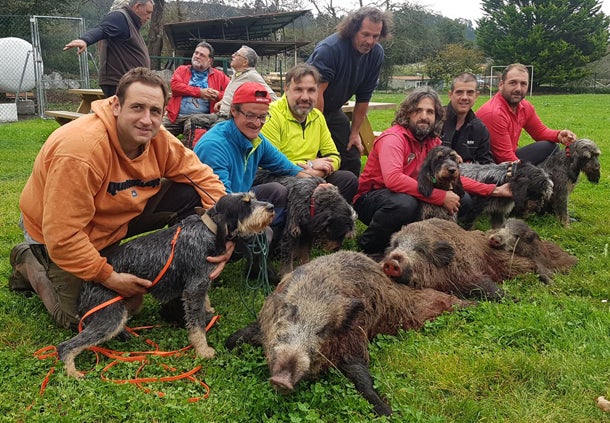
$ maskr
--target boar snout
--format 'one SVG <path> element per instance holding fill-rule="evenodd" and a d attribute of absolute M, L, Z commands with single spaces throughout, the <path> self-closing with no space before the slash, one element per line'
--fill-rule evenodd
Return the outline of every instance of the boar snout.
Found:
<path fill-rule="evenodd" d="M 390 259 L 383 262 L 383 269 L 384 273 L 391 277 L 398 277 L 402 276 L 402 269 L 399 263 L 396 259 Z"/>

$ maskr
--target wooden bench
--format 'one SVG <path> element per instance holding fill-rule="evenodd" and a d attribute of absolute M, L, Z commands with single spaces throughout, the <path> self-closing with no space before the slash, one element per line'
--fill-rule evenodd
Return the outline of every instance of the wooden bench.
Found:
<path fill-rule="evenodd" d="M 61 125 L 63 125 L 84 115 L 84 113 L 75 112 L 67 111 L 45 111 L 46 116 L 54 117 L 57 122 Z"/>

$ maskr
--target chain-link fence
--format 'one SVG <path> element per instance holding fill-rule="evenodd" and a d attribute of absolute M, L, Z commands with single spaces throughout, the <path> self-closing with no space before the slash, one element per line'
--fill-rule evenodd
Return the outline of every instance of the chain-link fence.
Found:
<path fill-rule="evenodd" d="M 70 88 L 89 88 L 89 60 L 91 56 L 76 54 L 75 50 L 63 51 L 63 47 L 70 41 L 84 34 L 84 23 L 82 18 L 40 16 L 20 16 L 0 15 L 0 122 L 12 121 L 34 115 L 42 116 L 48 104 L 61 104 L 75 101 L 66 90 Z"/>

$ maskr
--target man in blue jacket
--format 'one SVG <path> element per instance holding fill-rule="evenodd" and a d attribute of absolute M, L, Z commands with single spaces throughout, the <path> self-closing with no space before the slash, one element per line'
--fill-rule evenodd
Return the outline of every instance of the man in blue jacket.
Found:
<path fill-rule="evenodd" d="M 276 216 L 271 226 L 276 234 L 282 231 L 285 221 L 285 210 L 287 199 L 287 189 L 281 184 L 274 182 L 253 186 L 253 181 L 259 167 L 281 176 L 285 175 L 303 177 L 309 177 L 314 175 L 312 168 L 304 169 L 288 160 L 260 131 L 263 125 L 269 117 L 269 105 L 272 99 L 265 86 L 255 82 L 245 82 L 235 92 L 231 104 L 229 120 L 218 123 L 202 136 L 195 146 L 194 151 L 201 161 L 213 169 L 225 186 L 227 193 L 253 191 L 258 199 L 272 203 L 275 208 Z M 274 279 L 270 272 L 269 280 Z M 259 256 L 254 260 L 260 260 Z M 279 239 L 278 235 L 273 237 Z"/>

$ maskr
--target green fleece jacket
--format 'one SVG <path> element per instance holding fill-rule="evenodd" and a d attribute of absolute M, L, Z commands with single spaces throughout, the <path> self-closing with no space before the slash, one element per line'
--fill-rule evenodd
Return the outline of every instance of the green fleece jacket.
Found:
<path fill-rule="evenodd" d="M 334 171 L 338 170 L 341 162 L 339 154 L 326 123 L 324 116 L 319 110 L 314 108 L 308 115 L 304 125 L 295 119 L 289 107 L 286 95 L 272 103 L 269 110 L 271 116 L 260 131 L 294 164 L 305 163 L 318 157 L 328 157 L 332 159 Z"/>

